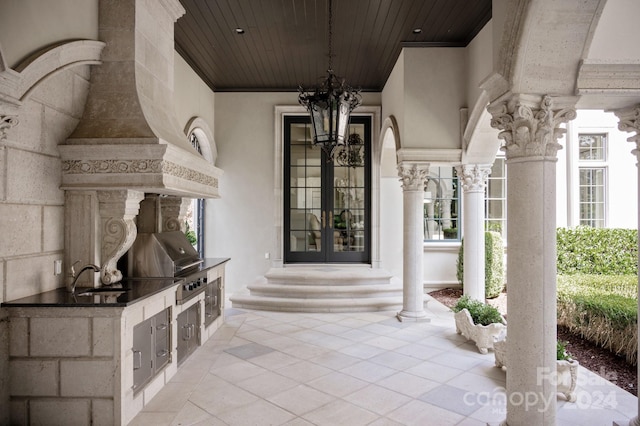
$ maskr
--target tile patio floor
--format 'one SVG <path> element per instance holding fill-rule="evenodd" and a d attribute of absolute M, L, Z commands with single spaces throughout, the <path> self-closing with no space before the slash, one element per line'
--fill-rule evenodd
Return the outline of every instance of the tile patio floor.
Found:
<path fill-rule="evenodd" d="M 473 344 L 456 334 L 452 312 L 436 301 L 430 300 L 427 311 L 432 319 L 430 323 L 399 323 L 392 312 L 304 314 L 227 309 L 225 323 L 214 336 L 185 361 L 171 381 L 129 425 L 332 425 L 412 425 L 429 426 L 497 424 L 505 419 L 505 373 L 494 366 L 494 354 L 481 355 Z M 613 420 L 627 420 L 637 413 L 637 398 L 581 367 L 577 402 L 569 403 L 558 397 L 557 424 L 571 426 L 611 426 Z"/>

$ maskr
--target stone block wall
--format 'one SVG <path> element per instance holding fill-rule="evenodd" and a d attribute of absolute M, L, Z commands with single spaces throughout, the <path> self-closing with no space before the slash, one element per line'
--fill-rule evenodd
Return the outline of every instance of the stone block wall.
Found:
<path fill-rule="evenodd" d="M 0 252 L 0 302 L 12 300 L 63 286 L 66 264 L 61 275 L 54 275 L 54 261 L 63 259 L 64 238 L 64 191 L 60 190 L 61 178 L 61 163 L 57 145 L 66 140 L 78 123 L 83 111 L 89 87 L 89 66 L 78 66 L 56 74 L 39 84 L 19 109 L 18 114 L 19 124 L 9 129 L 4 140 L 0 140 L 0 230 L 2 237 Z"/>
<path fill-rule="evenodd" d="M 10 418 L 11 424 L 74 424 L 111 425 L 119 423 L 119 419 L 114 418 L 117 390 L 120 384 L 119 364 L 121 317 L 122 309 L 114 308 L 97 309 L 53 308 L 11 308 L 9 326 L 9 366 Z"/>

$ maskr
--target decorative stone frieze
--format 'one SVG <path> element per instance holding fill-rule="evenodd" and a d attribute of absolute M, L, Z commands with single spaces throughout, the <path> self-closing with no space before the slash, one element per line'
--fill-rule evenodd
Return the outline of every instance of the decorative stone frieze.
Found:
<path fill-rule="evenodd" d="M 529 157 L 556 158 L 557 152 L 562 147 L 557 141 L 567 131 L 559 127 L 560 124 L 568 122 L 576 117 L 576 111 L 573 107 L 569 107 L 554 111 L 554 99 L 546 94 L 541 100 L 538 96 L 524 95 L 508 95 L 506 99 L 499 99 L 488 106 L 488 110 L 492 117 L 491 126 L 501 131 L 498 136 L 505 141 L 502 149 L 506 154 L 507 159 Z"/>
<path fill-rule="evenodd" d="M 162 173 L 162 160 L 153 160 L 149 159 L 137 160 L 103 159 L 101 160 L 66 160 L 62 162 L 62 173 L 69 174 L 123 173 Z"/>
<path fill-rule="evenodd" d="M 161 210 L 161 226 L 162 232 L 175 231 L 185 231 L 183 230 L 186 214 L 191 203 L 191 199 L 178 197 L 167 196 L 160 198 Z"/>
<path fill-rule="evenodd" d="M 407 164 L 402 164 L 398 166 L 398 174 L 402 183 L 403 190 L 424 190 L 424 187 L 428 178 L 429 166 L 428 164 L 422 164 L 411 163 Z"/>
<path fill-rule="evenodd" d="M 122 257 L 135 241 L 137 230 L 134 219 L 138 213 L 140 201 L 144 199 L 144 193 L 139 191 L 123 190 L 98 191 L 97 195 L 99 203 L 100 222 L 102 235 L 101 242 L 101 280 L 103 284 L 112 284 L 122 279 L 122 272 L 117 269 L 117 261 Z"/>
<path fill-rule="evenodd" d="M 464 192 L 484 192 L 486 185 L 487 179 L 491 170 L 489 166 L 483 166 L 475 164 L 476 165 L 463 165 L 456 167 L 457 173 Z"/>
<path fill-rule="evenodd" d="M 18 125 L 19 121 L 17 115 L 0 115 L 0 140 L 6 139 L 7 133 L 9 129 Z"/>

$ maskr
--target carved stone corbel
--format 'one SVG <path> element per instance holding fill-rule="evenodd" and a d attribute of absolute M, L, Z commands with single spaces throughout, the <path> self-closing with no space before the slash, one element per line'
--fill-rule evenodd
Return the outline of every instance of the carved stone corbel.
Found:
<path fill-rule="evenodd" d="M 101 280 L 103 284 L 111 284 L 121 281 L 123 276 L 121 271 L 117 269 L 117 261 L 124 255 L 134 242 L 137 234 L 137 230 L 134 220 L 139 211 L 139 205 L 144 197 L 144 192 L 129 190 L 115 190 L 111 191 L 97 191 L 99 205 L 100 223 L 102 235 L 101 242 Z"/>
<path fill-rule="evenodd" d="M 184 226 L 186 215 L 192 199 L 172 196 L 163 196 L 160 198 L 161 212 L 161 228 L 162 232 L 177 231 L 185 231 Z"/>
<path fill-rule="evenodd" d="M 19 122 L 17 115 L 0 115 L 0 140 L 6 139 L 7 135 L 7 131 L 11 128 L 16 126 Z"/>

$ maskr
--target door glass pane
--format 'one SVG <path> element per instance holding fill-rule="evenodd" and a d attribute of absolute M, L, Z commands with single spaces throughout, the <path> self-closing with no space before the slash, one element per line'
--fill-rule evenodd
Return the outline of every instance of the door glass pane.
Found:
<path fill-rule="evenodd" d="M 350 128 L 349 143 L 348 147 L 341 150 L 334 160 L 333 176 L 334 195 L 333 200 L 334 251 L 341 251 L 360 252 L 364 251 L 364 234 L 365 168 L 364 143 L 365 134 L 364 124 L 352 124 Z"/>
<path fill-rule="evenodd" d="M 290 172 L 289 227 L 290 233 L 289 237 L 290 251 L 295 252 L 319 251 L 321 247 L 321 183 L 321 154 L 319 149 L 313 147 L 311 138 L 309 125 L 304 123 L 290 123 L 289 168 Z"/>

